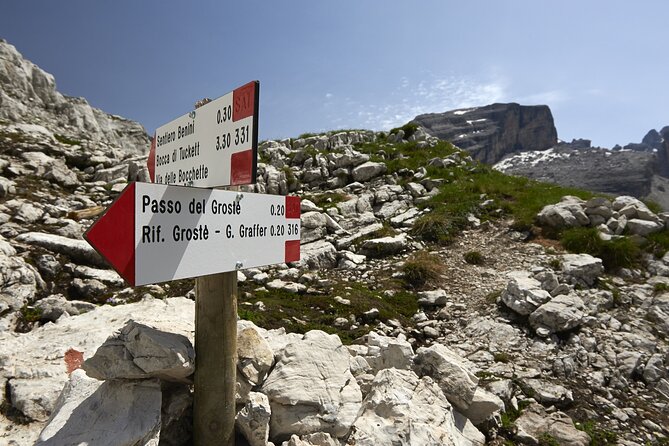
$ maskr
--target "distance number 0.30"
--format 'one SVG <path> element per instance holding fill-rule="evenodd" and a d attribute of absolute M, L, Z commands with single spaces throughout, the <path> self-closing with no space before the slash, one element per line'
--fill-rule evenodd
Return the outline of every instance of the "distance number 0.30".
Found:
<path fill-rule="evenodd" d="M 226 149 L 230 147 L 234 143 L 235 146 L 247 143 L 250 139 L 250 129 L 249 124 L 235 129 L 234 134 L 234 139 L 230 132 L 225 133 L 216 136 L 216 143 L 215 147 L 217 151 Z"/>
<path fill-rule="evenodd" d="M 221 109 L 217 110 L 216 119 L 217 120 L 217 124 L 220 124 L 228 121 L 232 119 L 232 109 L 231 105 L 227 105 L 229 106 L 224 107 Z"/>

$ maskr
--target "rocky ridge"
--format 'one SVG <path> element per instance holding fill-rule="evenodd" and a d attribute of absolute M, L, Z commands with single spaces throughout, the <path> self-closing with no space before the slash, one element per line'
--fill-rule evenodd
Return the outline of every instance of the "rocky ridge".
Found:
<path fill-rule="evenodd" d="M 659 132 L 651 130 L 640 144 L 629 144 L 623 147 L 616 146 L 612 150 L 591 146 L 589 140 L 576 140 L 569 143 L 560 143 L 547 150 L 534 151 L 512 154 L 495 164 L 494 168 L 509 174 L 517 175 L 571 187 L 578 187 L 597 192 L 615 195 L 632 195 L 639 198 L 649 199 L 657 203 L 665 210 L 669 209 L 669 142 L 669 127 L 665 127 Z"/>
<path fill-rule="evenodd" d="M 47 129 L 47 135 L 58 138 L 63 142 L 71 141 L 76 142 L 88 140 L 95 142 L 98 149 L 104 145 L 129 154 L 146 153 L 149 147 L 149 139 L 143 127 L 139 124 L 116 115 L 110 115 L 89 105 L 84 98 L 67 97 L 57 91 L 54 77 L 23 57 L 14 46 L 0 38 L 0 119 L 10 123 L 20 123 L 29 127 L 36 125 Z"/>
<path fill-rule="evenodd" d="M 481 186 L 487 172 L 468 155 L 419 130 L 407 138 L 405 133 L 343 132 L 261 143 L 257 192 L 302 195 L 302 261 L 293 264 L 239 271 L 241 319 L 238 323 L 238 444 L 332 445 L 355 444 L 500 444 L 506 440 L 521 444 L 589 444 L 592 438 L 629 445 L 666 442 L 669 407 L 669 257 L 645 254 L 635 267 L 604 272 L 601 258 L 565 253 L 557 242 L 514 230 L 502 197 Z M 70 145 L 50 136 L 49 126 L 20 121 L 0 124 L 0 162 L 0 382 L 4 391 L 0 408 L 0 438 L 9 444 L 188 444 L 190 437 L 193 365 L 193 282 L 183 281 L 130 289 L 81 238 L 81 233 L 130 180 L 146 178 L 145 157 L 129 155 L 106 144 Z M 611 238 L 632 236 L 639 241 L 667 231 L 667 214 L 655 214 L 636 199 L 586 201 L 569 198 L 540 211 L 538 222 L 545 226 L 592 226 Z M 476 203 L 466 209 L 448 245 L 434 243 L 417 230 L 438 213 L 444 190 L 456 183 L 477 187 Z M 119 436 L 90 437 L 97 432 L 111 432 Z M 415 271 L 428 274 L 423 282 L 415 280 Z"/>

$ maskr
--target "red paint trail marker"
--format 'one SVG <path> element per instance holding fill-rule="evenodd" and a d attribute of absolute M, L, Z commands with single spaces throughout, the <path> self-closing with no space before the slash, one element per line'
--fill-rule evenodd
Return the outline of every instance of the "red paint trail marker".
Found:
<path fill-rule="evenodd" d="M 137 182 L 130 184 L 86 233 L 84 237 L 114 268 L 127 282 L 134 286 L 212 274 L 300 260 L 300 201 L 299 197 L 270 195 L 163 185 Z"/>

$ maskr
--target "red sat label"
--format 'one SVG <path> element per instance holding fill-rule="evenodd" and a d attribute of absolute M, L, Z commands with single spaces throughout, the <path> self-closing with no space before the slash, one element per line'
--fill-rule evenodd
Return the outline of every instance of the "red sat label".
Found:
<path fill-rule="evenodd" d="M 234 90 L 233 93 L 233 122 L 253 115 L 254 113 L 258 83 L 257 81 L 252 81 L 245 85 Z"/>

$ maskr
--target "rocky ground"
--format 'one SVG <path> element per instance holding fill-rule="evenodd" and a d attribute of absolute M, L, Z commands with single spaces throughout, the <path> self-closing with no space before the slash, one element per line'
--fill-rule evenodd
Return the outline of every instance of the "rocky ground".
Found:
<path fill-rule="evenodd" d="M 254 445 L 481 444 L 666 444 L 669 433 L 669 289 L 668 218 L 630 197 L 567 197 L 560 201 L 534 182 L 508 188 L 516 181 L 478 165 L 468 154 L 410 127 L 387 133 L 350 131 L 262 143 L 256 192 L 278 194 L 294 193 L 302 197 L 302 261 L 239 272 L 240 294 L 238 333 L 238 442 Z M 144 145 L 119 147 L 114 140 L 86 139 L 84 131 L 61 136 L 46 112 L 26 118 L 19 110 L 0 123 L 0 380 L 0 440 L 9 445 L 47 444 L 188 445 L 191 437 L 194 293 L 192 280 L 129 289 L 80 236 L 129 181 L 147 179 Z M 39 88 L 56 88 L 30 66 L 2 44 L 3 104 L 22 104 L 33 96 L 49 98 Z M 596 231 L 600 240 L 646 247 L 629 265 L 612 267 L 611 257 L 568 253 L 554 235 L 573 227 Z M 536 187 L 541 199 L 530 206 L 523 194 Z M 538 227 L 519 223 L 529 208 Z"/>

